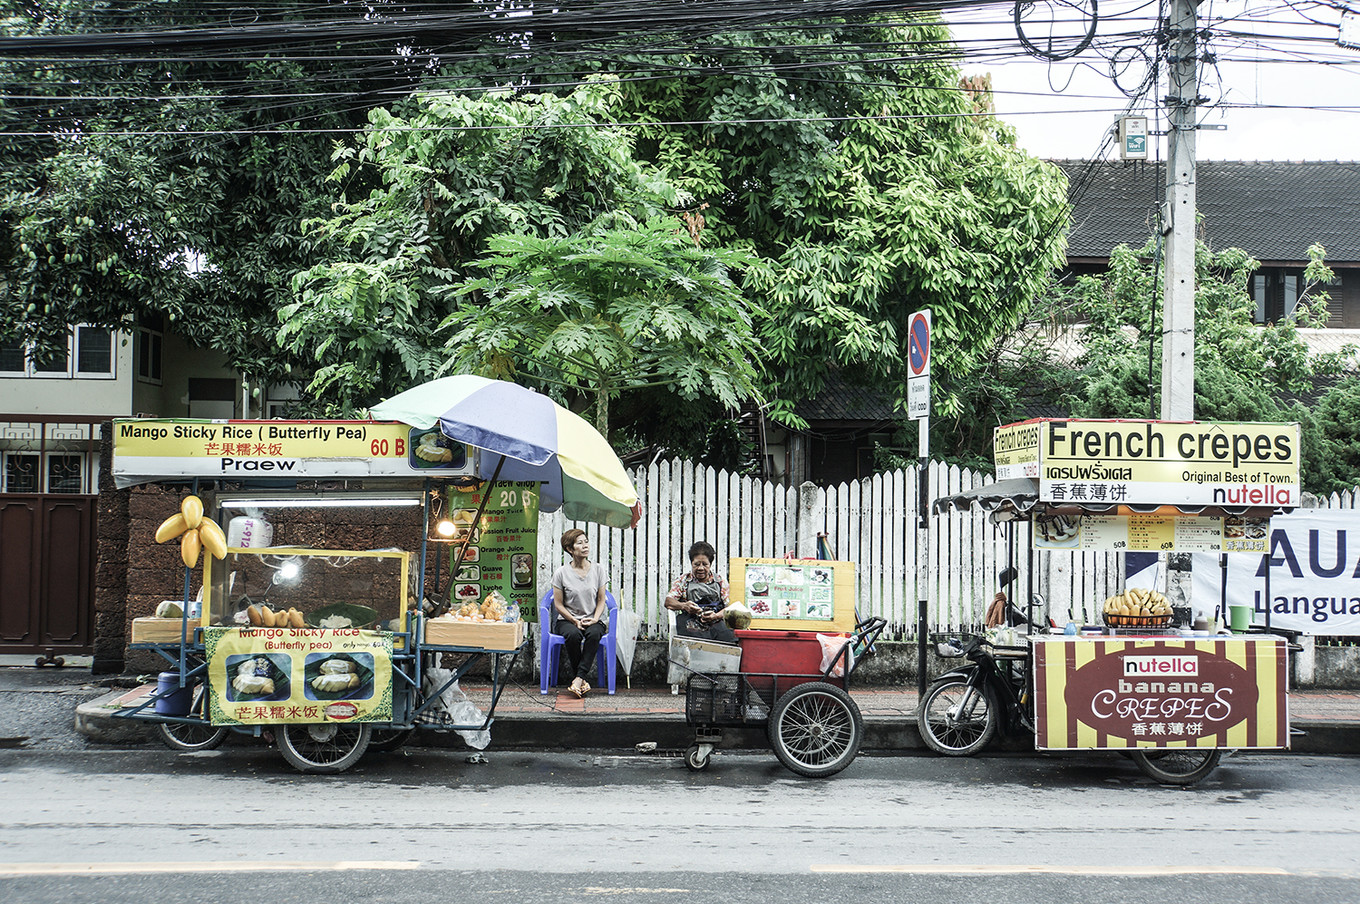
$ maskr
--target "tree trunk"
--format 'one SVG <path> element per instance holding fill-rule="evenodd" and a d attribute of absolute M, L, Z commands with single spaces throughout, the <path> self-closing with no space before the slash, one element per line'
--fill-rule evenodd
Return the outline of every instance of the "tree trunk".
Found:
<path fill-rule="evenodd" d="M 595 426 L 601 435 L 607 438 L 608 432 L 609 406 L 609 394 L 607 390 L 601 390 L 597 393 L 595 409 Z"/>

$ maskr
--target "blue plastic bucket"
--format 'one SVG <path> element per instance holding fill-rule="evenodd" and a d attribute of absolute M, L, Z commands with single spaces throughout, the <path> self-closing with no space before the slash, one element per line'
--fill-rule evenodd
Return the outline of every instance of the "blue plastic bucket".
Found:
<path fill-rule="evenodd" d="M 192 706 L 193 687 L 179 687 L 180 678 L 179 673 L 167 671 L 159 674 L 157 685 L 157 699 L 154 706 L 155 712 L 162 715 L 184 716 L 188 714 Z"/>

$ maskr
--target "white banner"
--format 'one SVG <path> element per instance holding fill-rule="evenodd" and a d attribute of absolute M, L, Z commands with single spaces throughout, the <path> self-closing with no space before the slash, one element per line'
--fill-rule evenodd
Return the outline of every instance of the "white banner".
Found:
<path fill-rule="evenodd" d="M 1316 635 L 1360 635 L 1360 512 L 1353 510 L 1327 510 L 1311 509 L 1275 516 L 1271 521 L 1271 551 L 1269 565 L 1270 626 Z M 1228 554 L 1227 605 L 1252 606 L 1254 624 L 1266 623 L 1266 555 Z M 1194 555 L 1193 604 L 1195 611 L 1212 615 L 1221 602 L 1221 570 L 1218 555 Z"/>

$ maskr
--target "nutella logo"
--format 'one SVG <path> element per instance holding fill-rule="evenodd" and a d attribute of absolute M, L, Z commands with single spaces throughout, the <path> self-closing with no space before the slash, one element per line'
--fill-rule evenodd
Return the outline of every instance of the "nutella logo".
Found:
<path fill-rule="evenodd" d="M 1199 675 L 1199 660 L 1197 656 L 1181 655 L 1153 655 L 1149 656 L 1124 656 L 1122 674 L 1126 677 L 1169 676 L 1191 677 Z"/>

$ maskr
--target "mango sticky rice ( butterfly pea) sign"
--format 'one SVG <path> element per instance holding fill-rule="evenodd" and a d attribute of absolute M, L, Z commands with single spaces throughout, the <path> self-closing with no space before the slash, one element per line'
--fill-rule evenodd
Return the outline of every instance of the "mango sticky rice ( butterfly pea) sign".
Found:
<path fill-rule="evenodd" d="M 208 664 L 209 716 L 213 725 L 343 722 L 390 722 L 392 717 L 392 634 L 354 629 L 309 629 L 209 627 L 203 631 Z"/>

